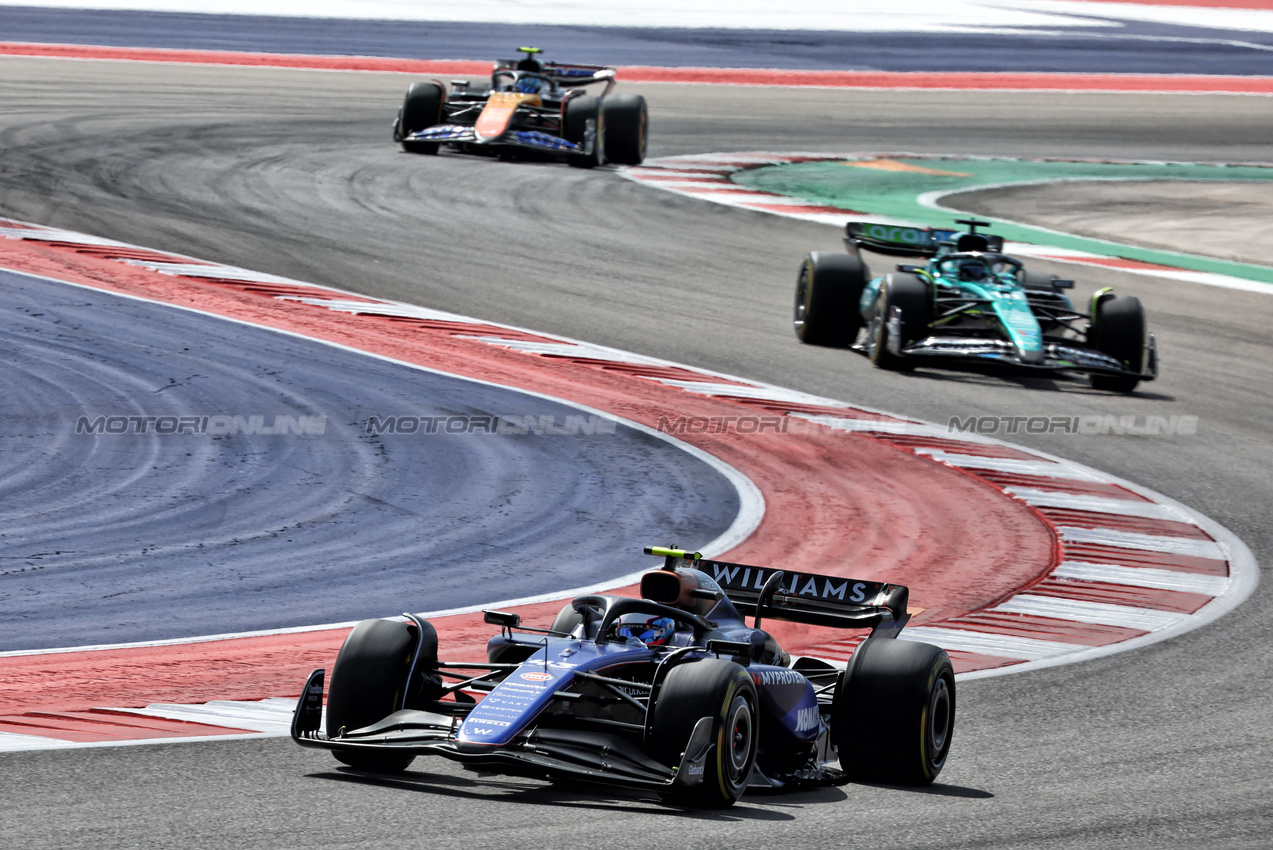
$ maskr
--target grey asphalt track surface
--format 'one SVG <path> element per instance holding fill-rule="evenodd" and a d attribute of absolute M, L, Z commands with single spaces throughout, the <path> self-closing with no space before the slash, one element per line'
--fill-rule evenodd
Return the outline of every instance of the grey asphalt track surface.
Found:
<path fill-rule="evenodd" d="M 1123 182 L 1076 181 L 1050 185 L 1044 193 L 1023 193 L 1019 188 L 979 190 L 944 197 L 943 205 L 981 215 L 1017 220 L 1071 234 L 1116 241 L 1126 244 L 1245 262 L 1267 262 L 1266 253 L 1273 240 L 1273 193 L 1268 185 L 1258 181 L 1202 183 L 1182 181 L 1139 181 L 1132 192 Z"/>
<path fill-rule="evenodd" d="M 835 230 L 660 193 L 601 170 L 398 152 L 387 129 L 408 79 L 391 76 L 0 59 L 0 210 L 13 217 L 594 341 L 941 422 L 953 416 L 1197 415 L 1197 436 L 1017 435 L 1016 441 L 1100 468 L 1171 496 L 1224 524 L 1248 544 L 1261 564 L 1271 563 L 1273 297 L 1036 262 L 1030 268 L 1079 278 L 1078 297 L 1106 284 L 1143 299 L 1160 344 L 1163 377 L 1129 397 L 1093 392 L 1084 383 L 919 370 L 912 375 L 882 374 L 852 352 L 800 346 L 788 324 L 795 273 L 804 252 L 838 248 Z M 638 841 L 643 847 L 1202 848 L 1267 847 L 1273 825 L 1272 594 L 1264 581 L 1245 604 L 1215 623 L 1165 642 L 1084 664 L 962 684 L 953 754 L 937 785 L 924 791 L 853 785 L 780 797 L 750 796 L 726 813 L 679 813 L 637 794 L 482 776 L 439 762 L 420 762 L 401 779 L 369 779 L 341 771 L 331 758 L 278 739 L 0 755 L 7 842 L 25 848 L 168 847 L 556 847 Z M 649 85 L 653 155 L 734 150 L 895 151 L 1268 162 L 1273 119 L 1267 98 L 1073 94 L 898 93 Z"/>
<path fill-rule="evenodd" d="M 711 540 L 726 531 L 739 511 L 738 493 L 722 473 L 662 438 L 606 419 L 588 433 L 498 433 L 497 420 L 546 419 L 567 432 L 567 418 L 591 416 L 571 406 L 213 317 L 0 271 L 0 314 L 6 317 L 0 348 L 0 428 L 6 449 L 0 456 L 0 598 L 0 646 L 12 650 L 134 642 L 343 622 L 365 618 L 472 606 L 606 581 L 633 571 L 633 554 L 654 539 Z M 432 417 L 436 434 L 386 432 L 383 422 Z"/>

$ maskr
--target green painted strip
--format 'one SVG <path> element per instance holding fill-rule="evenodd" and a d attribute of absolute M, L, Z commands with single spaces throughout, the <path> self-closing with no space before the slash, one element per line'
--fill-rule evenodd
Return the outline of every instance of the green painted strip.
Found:
<path fill-rule="evenodd" d="M 1273 181 L 1273 168 L 1198 164 L 1139 163 L 1106 163 L 1029 160 L 897 157 L 887 161 L 901 167 L 886 168 L 853 166 L 843 159 L 787 164 L 744 170 L 732 175 L 735 182 L 752 189 L 934 227 L 951 227 L 954 215 L 922 204 L 920 197 L 1010 184 L 1076 180 L 1152 180 Z M 1273 284 L 1273 267 L 1128 245 L 1061 233 L 1049 229 L 997 221 L 993 232 L 1013 241 L 1067 249 Z"/>

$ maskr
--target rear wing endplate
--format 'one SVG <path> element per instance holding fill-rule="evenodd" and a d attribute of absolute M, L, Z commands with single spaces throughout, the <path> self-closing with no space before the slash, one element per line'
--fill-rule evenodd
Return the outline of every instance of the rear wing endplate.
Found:
<path fill-rule="evenodd" d="M 567 86 L 587 85 L 604 81 L 614 81 L 617 76 L 617 69 L 610 66 L 604 66 L 549 63 L 545 69 L 560 85 Z"/>

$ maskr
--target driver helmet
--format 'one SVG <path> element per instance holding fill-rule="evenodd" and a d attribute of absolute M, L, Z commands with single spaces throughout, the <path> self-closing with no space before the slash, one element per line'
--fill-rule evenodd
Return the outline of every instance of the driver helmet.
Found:
<path fill-rule="evenodd" d="M 983 261 L 979 259 L 971 259 L 962 261 L 959 266 L 959 279 L 962 281 L 973 282 L 987 280 L 990 276 L 990 270 L 987 264 Z"/>
<path fill-rule="evenodd" d="M 635 638 L 647 646 L 663 646 L 668 644 L 676 631 L 676 622 L 671 618 L 637 612 L 621 615 L 614 625 L 613 630 L 616 637 Z"/>
<path fill-rule="evenodd" d="M 513 90 L 520 93 L 525 93 L 536 94 L 542 91 L 543 81 L 537 78 L 525 76 L 516 80 L 513 85 Z"/>

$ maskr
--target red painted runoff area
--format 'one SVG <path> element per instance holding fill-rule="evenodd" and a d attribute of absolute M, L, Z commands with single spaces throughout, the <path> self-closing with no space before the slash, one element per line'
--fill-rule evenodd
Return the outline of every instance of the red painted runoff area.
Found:
<path fill-rule="evenodd" d="M 731 465 L 754 483 L 766 501 L 764 515 L 751 537 L 721 557 L 736 562 L 785 566 L 831 575 L 894 581 L 910 585 L 916 625 L 977 611 L 1047 576 L 1059 561 L 1055 534 L 1037 511 L 978 478 L 866 434 L 849 434 L 784 415 L 787 427 L 756 433 L 679 431 L 675 436 Z M 676 380 L 686 376 L 676 367 L 658 366 L 650 373 L 640 364 L 526 353 L 473 338 L 484 335 L 481 322 L 450 322 L 378 313 L 376 303 L 355 314 L 308 302 L 275 298 L 273 286 L 238 280 L 167 275 L 112 259 L 109 249 L 83 253 L 52 235 L 49 241 L 0 239 L 0 266 L 222 316 L 468 377 L 538 392 L 605 411 L 657 429 L 675 416 L 725 420 L 763 408 L 796 412 L 817 406 L 697 394 L 657 380 L 663 370 Z M 331 666 L 346 628 L 193 643 L 0 657 L 0 717 L 42 710 L 66 711 L 222 699 L 255 699 L 296 694 L 310 669 Z M 482 657 L 490 631 L 478 613 L 435 619 L 445 655 L 460 658 Z M 790 652 L 834 636 L 826 630 L 775 624 L 775 633 Z M 527 622 L 547 625 L 566 599 L 519 608 Z M 316 287 L 306 289 L 307 301 L 346 300 L 345 294 Z M 880 420 L 880 413 L 831 407 L 840 416 Z M 496 328 L 510 342 L 529 334 Z M 699 381 L 716 381 L 715 377 L 691 372 Z M 634 553 L 635 570 L 644 562 Z"/>

